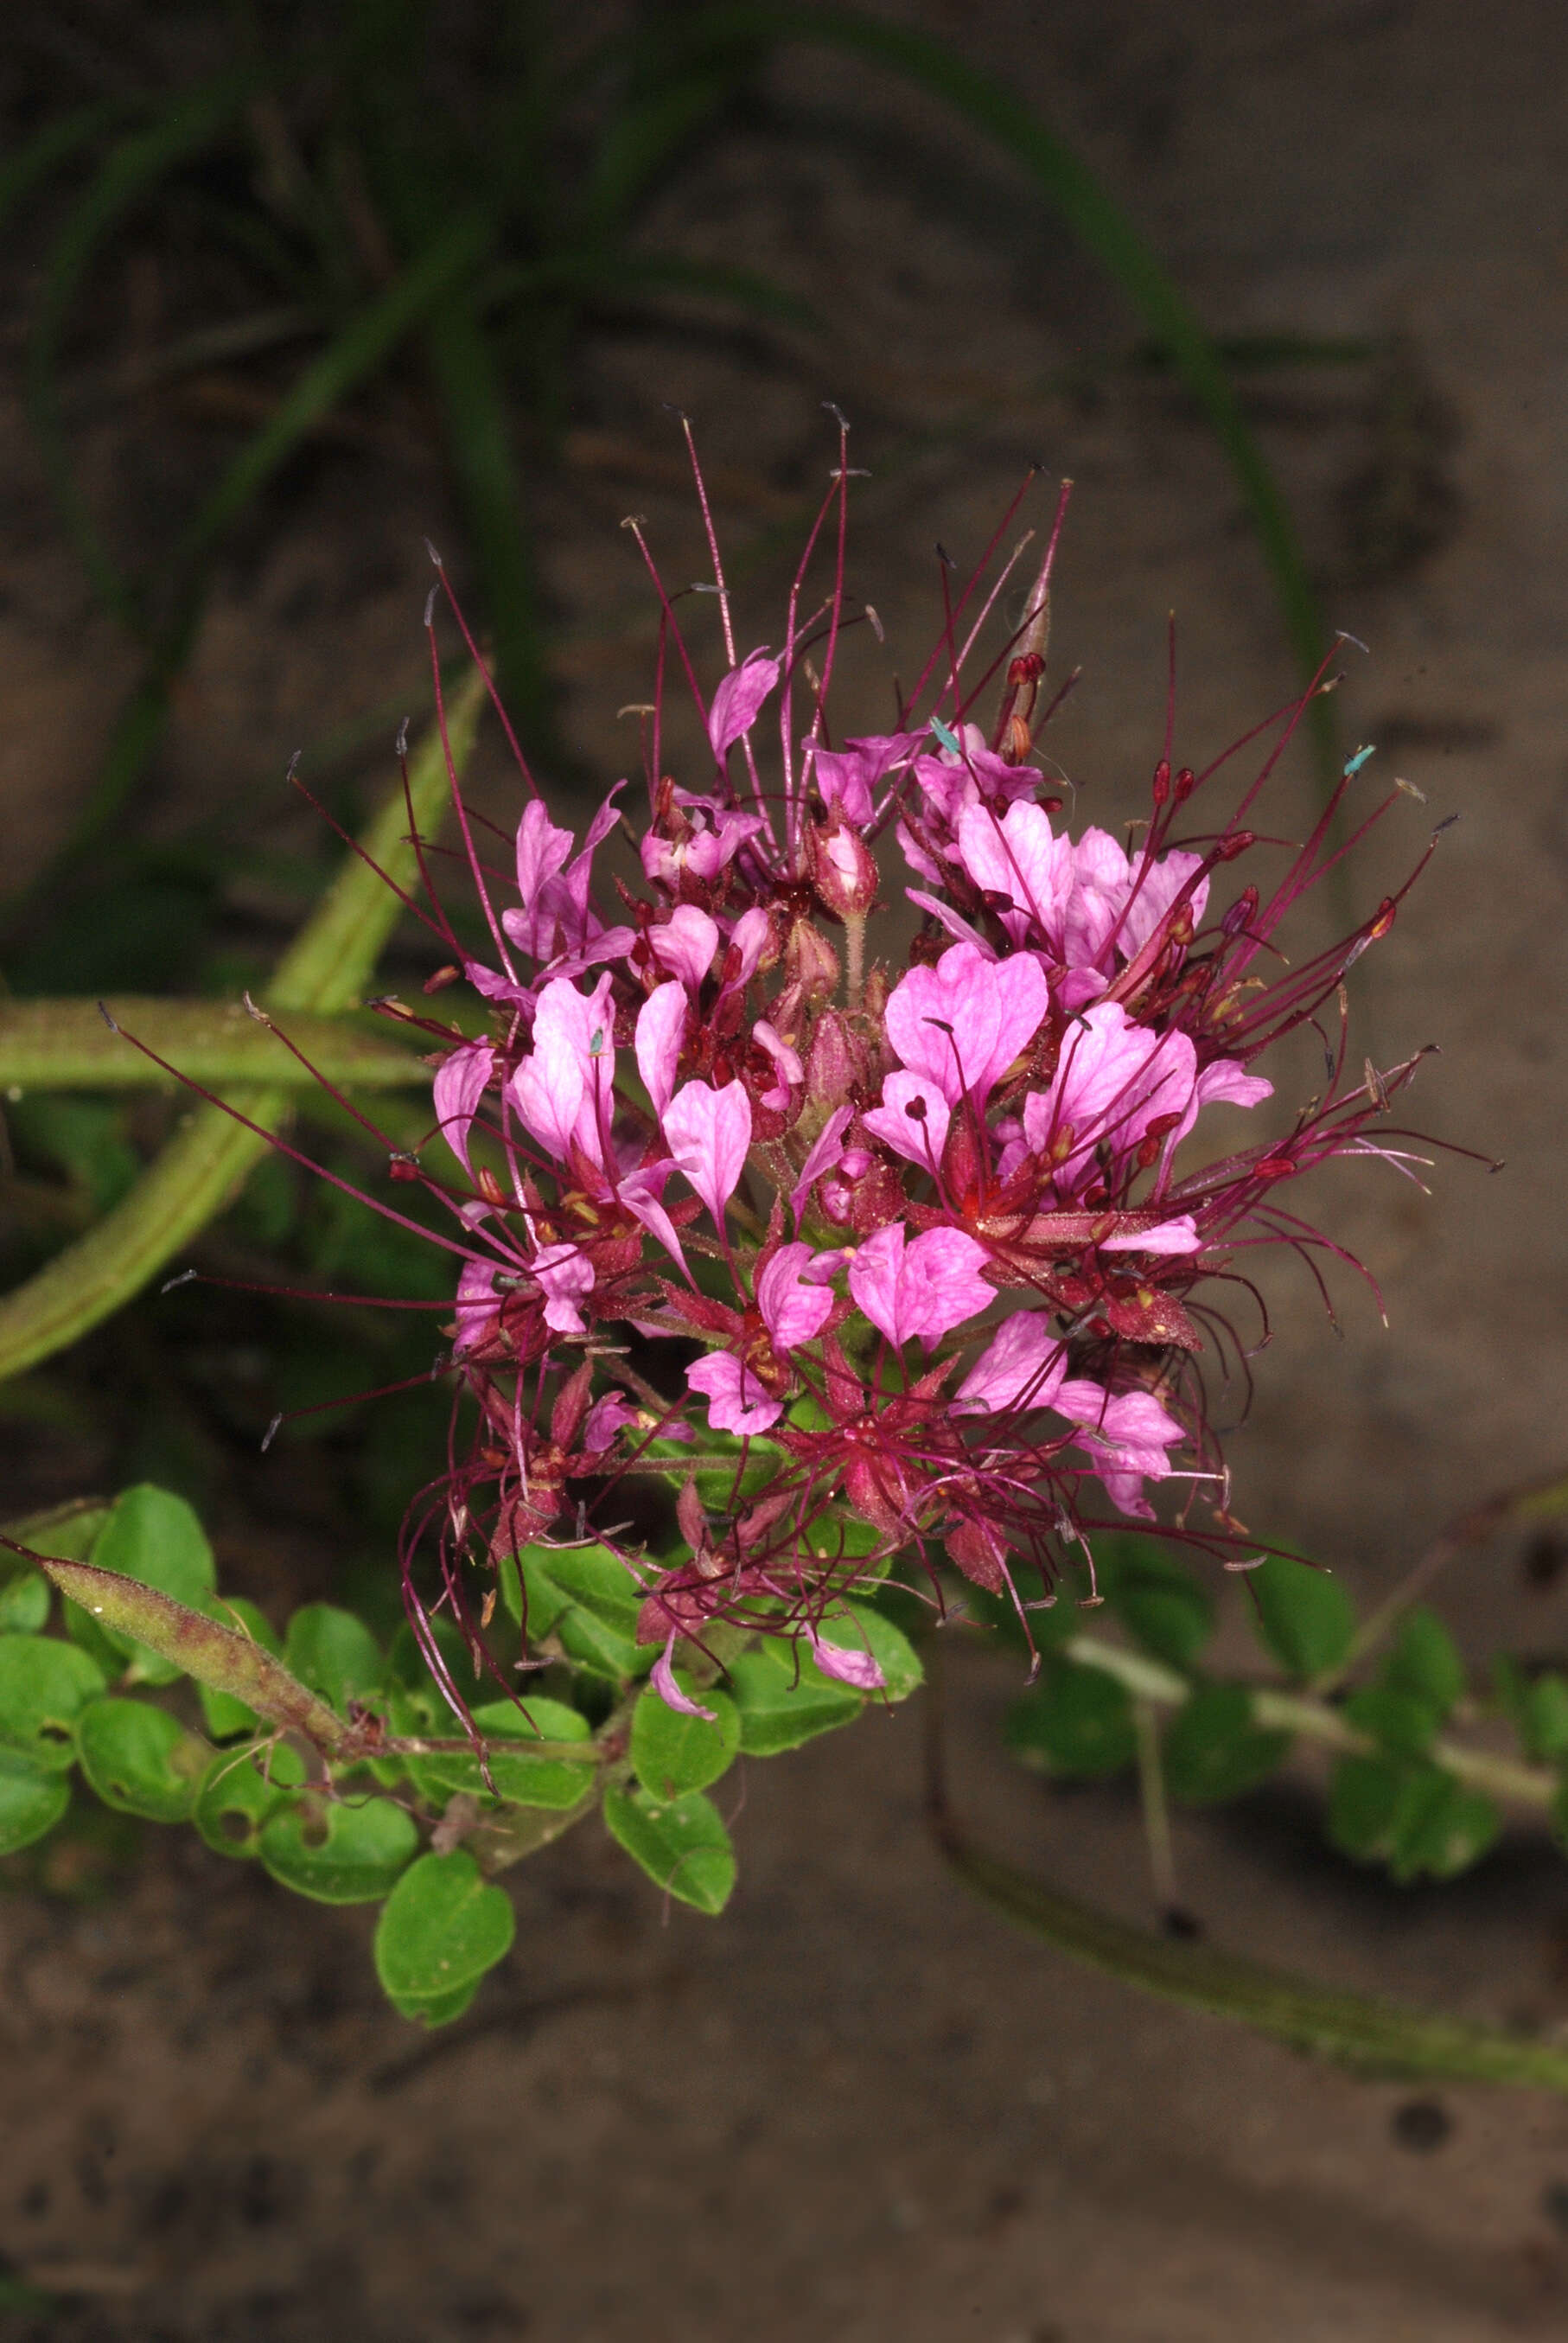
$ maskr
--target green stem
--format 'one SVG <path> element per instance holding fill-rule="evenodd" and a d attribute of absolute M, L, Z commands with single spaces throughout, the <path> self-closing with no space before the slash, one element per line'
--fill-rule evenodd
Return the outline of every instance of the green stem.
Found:
<path fill-rule="evenodd" d="M 1558 1775 L 1549 1768 L 1533 1766 L 1440 1736 L 1425 1754 L 1455 1778 L 1499 1798 L 1543 1809 L 1550 1807 L 1559 1789 Z M 1354 1726 L 1339 1709 L 1312 1695 L 1261 1687 L 1251 1689 L 1251 1716 L 1261 1729 L 1291 1733 L 1313 1739 L 1342 1754 L 1376 1755 L 1381 1747 L 1373 1736 Z M 1111 1676 L 1138 1700 L 1166 1706 L 1181 1706 L 1191 1694 L 1189 1680 L 1157 1662 L 1092 1635 L 1074 1635 L 1061 1648 L 1067 1659 Z"/>
<path fill-rule="evenodd" d="M 126 1195 L 94 1229 L 0 1302 L 0 1380 L 16 1374 L 75 1341 L 128 1301 L 228 1202 L 290 1110 L 290 1086 L 276 1077 L 263 1086 L 234 1090 L 224 1105 L 200 1104 Z M 402 907 L 387 878 L 407 889 L 417 881 L 417 860 L 407 840 L 408 809 L 399 786 L 362 840 L 366 860 L 353 854 L 283 960 L 265 996 L 267 1008 L 286 1016 L 342 1012 L 357 1003 Z M 410 766 L 409 790 L 415 826 L 422 835 L 437 828 L 449 790 L 442 742 L 432 729 Z M 459 771 L 471 746 L 485 693 L 484 679 L 476 672 L 448 701 L 448 737 Z M 293 1061 L 276 1041 L 278 1071 Z"/>

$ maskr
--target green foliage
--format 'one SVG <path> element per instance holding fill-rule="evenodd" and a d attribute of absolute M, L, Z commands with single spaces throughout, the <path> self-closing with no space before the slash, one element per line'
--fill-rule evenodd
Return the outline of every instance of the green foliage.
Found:
<path fill-rule="evenodd" d="M 1183 1671 L 1195 1665 L 1213 1629 L 1215 1602 L 1191 1574 L 1159 1540 L 1129 1536 L 1107 1538 L 1096 1551 L 1097 1573 L 1109 1605 L 1137 1642 L 1157 1657 Z"/>
<path fill-rule="evenodd" d="M 200 1782 L 212 1754 L 204 1743 L 186 1732 L 169 1712 L 136 1698 L 108 1697 L 88 1703 L 76 1720 L 77 1756 L 87 1783 L 106 1805 L 160 1823 L 184 1821 L 191 1813 Z"/>
<path fill-rule="evenodd" d="M 503 1596 L 513 1617 L 525 1626 L 531 1645 L 536 1648 L 552 1640 L 568 1661 L 593 1675 L 618 1684 L 648 1671 L 658 1655 L 657 1647 L 638 1645 L 637 1628 L 643 1595 L 622 1561 L 607 1547 L 591 1544 L 579 1546 L 548 1547 L 530 1544 L 518 1554 L 524 1601 L 519 1609 L 517 1595 L 518 1578 L 509 1571 L 503 1575 Z"/>
<path fill-rule="evenodd" d="M 211 1550 L 195 1512 L 183 1498 L 145 1483 L 126 1491 L 115 1503 L 87 1557 L 95 1567 L 109 1570 L 152 1587 L 193 1608 L 205 1608 L 216 1589 L 216 1569 Z M 95 1657 L 106 1660 L 106 1672 L 131 1684 L 168 1684 L 183 1673 L 176 1664 L 127 1635 L 90 1618 L 77 1604 L 66 1604 L 67 1630 Z"/>
<path fill-rule="evenodd" d="M 727 1672 L 729 1687 L 739 1715 L 739 1745 L 742 1754 L 760 1757 L 779 1755 L 857 1719 L 865 1703 L 852 1689 L 826 1676 L 807 1654 L 769 1640 L 734 1658 Z"/>
<path fill-rule="evenodd" d="M 740 1724 L 734 1702 L 717 1687 L 699 1687 L 685 1671 L 675 1674 L 678 1688 L 710 1712 L 712 1720 L 676 1713 L 652 1688 L 640 1693 L 633 1708 L 629 1752 L 633 1769 L 649 1803 L 666 1805 L 689 1792 L 705 1789 L 727 1772 L 740 1747 Z"/>
<path fill-rule="evenodd" d="M 197 1789 L 192 1817 L 199 1835 L 213 1851 L 231 1857 L 250 1858 L 259 1854 L 261 1830 L 287 1798 L 289 1790 L 305 1782 L 304 1762 L 286 1743 L 253 1750 L 222 1751 L 214 1756 Z"/>
<path fill-rule="evenodd" d="M 1337 1761 L 1332 1776 L 1328 1826 L 1332 1843 L 1356 1860 L 1385 1863 L 1394 1879 L 1404 1885 L 1422 1875 L 1448 1879 L 1469 1866 L 1487 1850 L 1501 1825 L 1497 1809 L 1488 1798 L 1463 1786 L 1438 1765 L 1384 1757 L 1346 1756 Z"/>
<path fill-rule="evenodd" d="M 1465 1690 L 1466 1677 L 1463 1663 L 1452 1637 L 1434 1612 L 1422 1604 L 1406 1614 L 1393 1646 L 1381 1672 L 1380 1684 L 1388 1690 L 1418 1700 L 1430 1709 L 1439 1725 L 1446 1718 Z"/>
<path fill-rule="evenodd" d="M 23 1634 L 0 1635 L 0 1748 L 24 1758 L 45 1772 L 66 1772 L 75 1761 L 75 1726 L 82 1708 L 106 1690 L 104 1674 L 89 1656 L 73 1645 Z"/>
<path fill-rule="evenodd" d="M 426 1793 L 443 1801 L 451 1795 L 488 1795 L 521 1807 L 568 1811 L 593 1790 L 597 1763 L 588 1718 L 566 1704 L 529 1693 L 521 1710 L 508 1700 L 482 1704 L 470 1711 L 473 1724 L 487 1743 L 493 1794 L 489 1793 L 477 1756 L 448 1754 L 410 1760 L 410 1770 Z M 580 1745 L 582 1755 L 526 1754 L 529 1738 L 547 1744 Z M 443 1707 L 444 1730 L 452 1728 L 456 1722 Z"/>
<path fill-rule="evenodd" d="M 260 1829 L 257 1853 L 265 1867 L 280 1884 L 313 1899 L 332 1905 L 378 1901 L 388 1893 L 416 1852 L 419 1835 L 411 1815 L 386 1799 L 372 1797 L 329 1799 L 313 1792 L 272 1814 Z"/>
<path fill-rule="evenodd" d="M 1268 1652 L 1290 1675 L 1308 1682 L 1338 1667 L 1349 1653 L 1355 1630 L 1354 1607 L 1349 1594 L 1336 1578 L 1287 1556 L 1273 1554 L 1247 1574 L 1246 1583 L 1254 1598 L 1256 1629 Z"/>
<path fill-rule="evenodd" d="M 284 1659 L 294 1674 L 328 1700 L 340 1715 L 347 1715 L 350 1700 L 363 1699 L 379 1690 L 384 1674 L 384 1658 L 373 1637 L 356 1614 L 324 1603 L 305 1605 L 290 1616 L 284 1643 Z"/>
<path fill-rule="evenodd" d="M 1255 1723 L 1251 1697 L 1243 1687 L 1231 1683 L 1201 1685 L 1173 1715 L 1163 1737 L 1162 1751 L 1166 1786 L 1176 1801 L 1194 1805 L 1218 1803 L 1241 1795 L 1266 1779 L 1282 1764 L 1292 1745 L 1288 1734 L 1261 1730 Z"/>
<path fill-rule="evenodd" d="M 821 1643 L 858 1654 L 869 1653 L 879 1666 L 885 1682 L 882 1689 L 869 1697 L 897 1703 L 908 1697 L 923 1682 L 923 1668 L 910 1637 L 873 1602 L 850 1599 L 827 1612 L 819 1631 Z"/>
<path fill-rule="evenodd" d="M 1038 1684 L 1009 1709 L 1003 1731 L 1010 1749 L 1025 1764 L 1067 1778 L 1096 1778 L 1121 1771 L 1131 1763 L 1137 1747 L 1132 1705 L 1126 1689 L 1108 1674 L 1057 1657 L 1045 1661 Z"/>
<path fill-rule="evenodd" d="M 1420 1757 L 1425 1755 L 1435 1737 L 1440 1719 L 1437 1710 L 1418 1696 L 1379 1684 L 1352 1694 L 1343 1706 L 1348 1720 L 1378 1742 L 1384 1750 L 1396 1756 Z"/>
<path fill-rule="evenodd" d="M 698 1790 L 666 1804 L 657 1801 L 644 1789 L 627 1791 L 612 1787 L 605 1792 L 604 1820 L 614 1838 L 663 1891 L 709 1915 L 718 1915 L 729 1899 L 736 1875 L 736 1860 L 728 1831 L 713 1802 Z"/>
<path fill-rule="evenodd" d="M 70 1802 L 69 1780 L 64 1772 L 47 1769 L 7 1750 L 0 1749 L 0 1855 L 10 1855 L 44 1837 L 64 1815 Z"/>
<path fill-rule="evenodd" d="M 0 1633 L 38 1634 L 46 1626 L 51 1606 L 51 1592 L 47 1580 L 36 1571 L 22 1570 L 0 1588 Z"/>
<path fill-rule="evenodd" d="M 446 2022 L 466 2008 L 484 1975 L 507 1955 L 514 1940 L 515 1917 L 510 1901 L 500 1888 L 484 1880 L 472 1856 L 460 1849 L 446 1855 L 422 1854 L 401 1875 L 384 1906 L 376 1931 L 374 1954 L 377 1976 L 390 2000 L 402 2015 L 429 2025 Z"/>

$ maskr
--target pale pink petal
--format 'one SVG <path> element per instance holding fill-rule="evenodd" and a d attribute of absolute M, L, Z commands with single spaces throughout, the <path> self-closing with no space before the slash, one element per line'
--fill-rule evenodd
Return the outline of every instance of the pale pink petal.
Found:
<path fill-rule="evenodd" d="M 798 1241 L 779 1248 L 757 1277 L 756 1302 L 776 1352 L 786 1352 L 815 1338 L 831 1313 L 834 1297 L 822 1284 L 804 1282 L 812 1264 L 812 1248 Z"/>
<path fill-rule="evenodd" d="M 621 1392 L 612 1391 L 601 1396 L 589 1410 L 582 1429 L 581 1446 L 588 1453 L 600 1453 L 608 1450 L 623 1429 L 638 1421 L 638 1410 Z"/>
<path fill-rule="evenodd" d="M 808 1626 L 807 1634 L 813 1658 L 823 1674 L 860 1692 L 869 1693 L 885 1687 L 886 1678 L 880 1665 L 869 1651 L 849 1649 L 828 1641 Z"/>
<path fill-rule="evenodd" d="M 711 1352 L 688 1368 L 686 1377 L 689 1386 L 709 1397 L 710 1425 L 715 1429 L 747 1437 L 768 1431 L 783 1413 L 783 1403 L 773 1398 L 751 1370 L 728 1352 Z"/>
<path fill-rule="evenodd" d="M 585 1332 L 585 1321 L 577 1302 L 594 1288 L 595 1273 L 591 1263 L 577 1244 L 563 1242 L 543 1248 L 526 1266 L 545 1296 L 545 1323 L 558 1332 L 579 1333 Z"/>
<path fill-rule="evenodd" d="M 709 737 L 716 758 L 722 762 L 730 746 L 750 729 L 764 701 L 778 683 L 780 662 L 759 649 L 722 678 L 714 693 L 708 718 Z"/>
<path fill-rule="evenodd" d="M 667 922 L 648 930 L 648 940 L 657 960 L 691 991 L 696 991 L 711 966 L 719 938 L 719 924 L 707 913 L 695 905 L 678 904 Z"/>
<path fill-rule="evenodd" d="M 1053 1395 L 1064 1376 L 1067 1356 L 1064 1345 L 1051 1334 L 1045 1313 L 1020 1310 L 1006 1321 L 957 1392 L 952 1405 L 953 1413 L 1008 1412 L 1053 1404 Z"/>
<path fill-rule="evenodd" d="M 840 1163 L 844 1152 L 843 1139 L 854 1114 L 852 1108 L 846 1104 L 835 1110 L 809 1151 L 790 1199 L 791 1208 L 798 1223 L 805 1202 L 817 1182 Z"/>
<path fill-rule="evenodd" d="M 494 1068 L 494 1051 L 487 1041 L 471 1041 L 454 1051 L 436 1071 L 432 1088 L 437 1118 L 447 1141 L 467 1172 L 471 1170 L 469 1160 L 470 1130 L 473 1119 Z"/>
<path fill-rule="evenodd" d="M 881 1107 L 864 1115 L 865 1129 L 895 1152 L 931 1172 L 941 1164 L 952 1113 L 941 1088 L 928 1076 L 897 1071 L 884 1079 Z"/>
<path fill-rule="evenodd" d="M 712 1723 L 718 1722 L 717 1714 L 704 1707 L 682 1691 L 673 1674 L 671 1662 L 676 1635 L 672 1633 L 661 1654 L 650 1672 L 650 1684 L 664 1703 L 676 1713 Z"/>
<path fill-rule="evenodd" d="M 886 1014 L 887 1035 L 905 1067 L 936 1081 L 951 1106 L 966 1094 L 982 1107 L 992 1088 L 1038 1031 L 1049 1011 L 1049 987 L 1038 961 L 1026 953 L 999 963 L 972 944 L 960 942 L 943 955 L 934 967 L 917 967 L 905 975 L 889 998 Z"/>
<path fill-rule="evenodd" d="M 496 1264 L 471 1261 L 466 1262 L 460 1273 L 456 1300 L 457 1332 L 453 1346 L 454 1356 L 460 1356 L 478 1342 L 498 1313 L 498 1301 L 494 1283 Z"/>
<path fill-rule="evenodd" d="M 902 1224 L 894 1223 L 879 1231 L 859 1247 L 849 1271 L 849 1291 L 858 1306 L 896 1348 L 918 1337 L 929 1351 L 943 1334 L 994 1301 L 994 1290 L 977 1273 L 987 1257 L 981 1246 L 960 1231 L 931 1229 L 908 1242 Z"/>
<path fill-rule="evenodd" d="M 672 1098 L 662 1117 L 663 1131 L 673 1161 L 709 1209 L 722 1232 L 725 1209 L 744 1170 L 751 1136 L 751 1110 L 746 1092 L 739 1081 L 733 1081 L 719 1091 L 702 1081 L 689 1081 Z"/>
<path fill-rule="evenodd" d="M 658 1115 L 661 1117 L 672 1096 L 687 1023 L 688 1003 L 684 986 L 673 980 L 658 987 L 639 1010 L 635 1034 L 635 1052 L 639 1073 Z"/>
<path fill-rule="evenodd" d="M 1177 1255 L 1191 1253 L 1201 1249 L 1203 1242 L 1191 1214 L 1181 1214 L 1141 1232 L 1114 1234 L 1101 1241 L 1099 1250 L 1111 1252 L 1144 1252 L 1160 1255 Z"/>
<path fill-rule="evenodd" d="M 731 930 L 722 970 L 722 989 L 726 994 L 750 981 L 772 933 L 772 924 L 767 910 L 756 905 L 741 914 Z"/>
<path fill-rule="evenodd" d="M 1273 1085 L 1266 1078 L 1248 1073 L 1239 1061 L 1221 1060 L 1208 1064 L 1197 1076 L 1196 1095 L 1199 1106 L 1223 1101 L 1249 1109 L 1272 1093 Z"/>
<path fill-rule="evenodd" d="M 1055 836 L 1043 807 L 1021 800 L 1010 806 L 1000 819 L 989 806 L 965 807 L 958 822 L 959 858 L 977 887 L 1009 902 L 1015 908 L 1002 912 L 1002 924 L 1015 945 L 1022 943 L 1032 929 L 1036 940 L 1058 940 L 1074 875 L 1072 847 L 1067 838 Z"/>

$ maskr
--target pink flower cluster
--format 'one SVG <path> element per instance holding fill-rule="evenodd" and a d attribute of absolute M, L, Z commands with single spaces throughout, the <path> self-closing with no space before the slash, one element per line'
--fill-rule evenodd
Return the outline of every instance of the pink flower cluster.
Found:
<path fill-rule="evenodd" d="M 843 1590 L 894 1554 L 914 1554 L 1022 1603 L 1106 1522 L 1153 1519 L 1151 1489 L 1177 1476 L 1225 1531 L 1223 1468 L 1204 1410 L 1203 1354 L 1224 1369 L 1232 1330 L 1202 1292 L 1249 1289 L 1240 1263 L 1250 1245 L 1327 1242 L 1282 1208 L 1280 1184 L 1333 1154 L 1401 1155 L 1369 1130 L 1414 1065 L 1348 1080 L 1342 1026 L 1322 1094 L 1279 1134 L 1201 1165 L 1188 1148 L 1206 1107 L 1255 1108 L 1271 1091 L 1251 1065 L 1279 1034 L 1314 1017 L 1395 910 L 1388 900 L 1336 949 L 1292 970 L 1271 941 L 1283 913 L 1333 859 L 1336 801 L 1273 880 L 1211 908 L 1216 878 L 1259 844 L 1246 820 L 1306 701 L 1282 710 L 1259 771 L 1226 820 L 1193 826 L 1191 807 L 1225 763 L 1174 772 L 1168 737 L 1138 843 L 1066 830 L 1034 754 L 1056 522 L 1021 628 L 985 653 L 1009 565 L 971 580 L 890 733 L 834 741 L 828 691 L 843 628 L 860 618 L 843 590 L 843 462 L 794 581 L 779 648 L 738 654 L 717 543 L 712 548 L 727 662 L 709 696 L 650 561 L 664 624 L 705 722 L 707 769 L 682 779 L 663 770 L 660 707 L 646 728 L 648 813 L 613 920 L 599 910 L 594 864 L 621 820 L 618 783 L 578 842 L 535 795 L 517 828 L 514 898 L 498 910 L 489 872 L 471 857 L 493 950 L 456 956 L 434 984 L 467 980 L 484 1029 L 424 1021 L 438 1050 L 435 1117 L 464 1178 L 455 1188 L 421 1171 L 455 1214 L 463 1249 L 452 1358 L 481 1426 L 446 1496 L 447 1580 L 461 1598 L 464 1567 L 617 1519 L 634 1474 L 677 1494 L 681 1552 L 661 1562 L 617 1544 L 642 1594 L 642 1640 L 667 1646 L 655 1680 L 676 1699 L 668 1651 L 721 1621 L 809 1639 L 824 1664 L 872 1683 L 875 1663 L 818 1642 L 817 1623 Z M 900 966 L 877 956 L 867 929 L 879 895 L 903 890 L 919 921 Z M 872 1524 L 879 1554 L 847 1554 L 835 1524 Z M 733 1488 L 718 1513 L 696 1495 L 722 1469 Z M 809 606 L 806 583 L 821 548 L 831 581 Z"/>

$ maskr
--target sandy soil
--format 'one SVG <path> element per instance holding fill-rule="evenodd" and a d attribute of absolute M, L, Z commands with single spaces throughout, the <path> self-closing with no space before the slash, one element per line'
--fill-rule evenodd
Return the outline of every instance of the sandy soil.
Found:
<path fill-rule="evenodd" d="M 1356 2343 L 1551 2334 L 1568 2316 L 1568 2110 L 1537 2098 L 1445 2092 L 1440 2117 L 1199 2020 L 1171 2016 L 1044 1956 L 944 1879 L 919 1824 L 917 1720 L 902 1715 L 736 1778 L 742 1885 L 723 1922 L 672 1914 L 588 1831 L 518 1875 L 519 1946 L 469 2021 L 427 2046 L 378 2006 L 365 1961 L 368 1919 L 288 1903 L 244 1868 L 158 1839 L 107 1901 L 5 1903 L 0 2252 L 69 2302 L 36 2332 L 84 2343 L 310 2343 L 349 2327 L 367 2343 L 489 2337 L 1024 2343 Z M 1369 903 L 1445 814 L 1462 812 L 1407 914 L 1357 973 L 1364 1046 L 1384 1061 L 1434 1039 L 1420 1119 L 1509 1169 L 1443 1164 L 1433 1194 L 1342 1176 L 1334 1224 L 1382 1280 L 1392 1331 L 1347 1285 L 1337 1337 L 1298 1277 L 1271 1281 L 1281 1327 L 1233 1453 L 1241 1515 L 1381 1585 L 1460 1504 L 1563 1463 L 1568 1257 L 1560 1160 L 1568 854 L 1561 541 L 1568 512 L 1568 186 L 1562 105 L 1568 21 L 1544 0 L 1310 0 L 1287 18 L 1251 5 L 908 6 L 1035 96 L 1121 192 L 1212 325 L 1228 332 L 1399 337 L 1390 366 L 1271 375 L 1254 392 L 1257 422 L 1306 530 L 1332 619 L 1371 645 L 1345 689 L 1344 729 L 1427 792 L 1355 880 Z M 1122 372 L 1088 396 L 1060 387 L 1075 360 L 1129 338 L 1115 299 L 1009 173 L 956 143 L 922 103 L 886 95 L 887 153 L 857 164 L 831 133 L 854 76 L 793 65 L 779 97 L 823 119 L 815 149 L 762 129 L 727 146 L 667 222 L 699 246 L 777 270 L 828 314 L 831 341 L 768 353 L 630 336 L 593 357 L 567 478 L 546 494 L 571 739 L 607 779 L 620 769 L 648 640 L 619 515 L 646 509 L 674 576 L 700 575 L 692 515 L 668 471 L 669 398 L 699 418 L 732 543 L 751 543 L 832 458 L 816 401 L 839 398 L 871 470 L 855 561 L 906 673 L 928 639 L 937 540 L 972 554 L 1031 457 L 1078 481 L 1052 655 L 1087 672 L 1051 742 L 1095 820 L 1134 814 L 1159 742 L 1165 611 L 1180 614 L 1183 753 L 1211 752 L 1284 697 L 1292 677 L 1261 565 L 1219 456 L 1173 393 Z M 171 828 L 222 772 L 269 837 L 297 834 L 273 807 L 286 756 L 399 689 L 420 706 L 421 530 L 451 531 L 438 472 L 412 444 L 386 436 L 324 457 L 307 525 L 256 544 L 229 565 L 158 779 Z M 1225 1940 L 1362 1986 L 1545 2027 L 1568 2023 L 1568 1876 L 1543 1841 L 1510 1840 L 1460 1887 L 1400 1894 L 1322 1856 L 1307 1802 L 1285 1792 L 1180 1832 L 1183 1896 Z M 7 588 L 0 617 L 0 770 L 13 869 L 44 856 L 82 785 L 127 669 L 47 521 L 6 391 Z M 1119 1794 L 1049 1792 L 995 1755 L 1006 1665 L 971 1654 L 955 1671 L 962 1797 L 1019 1855 L 1132 1912 L 1143 1900 L 1134 1817 Z M 1533 1592 L 1502 1546 L 1457 1569 L 1442 1601 L 1474 1651 L 1564 1644 L 1562 1591 Z M 774 639 L 780 558 L 763 553 L 745 587 L 756 639 Z M 1392 512 L 1411 554 L 1372 575 L 1371 528 Z M 125 417 L 103 422 L 93 462 L 124 455 Z M 1305 766 L 1286 782 L 1284 827 L 1311 802 Z M 887 688 L 869 659 L 859 683 L 875 722 Z"/>

